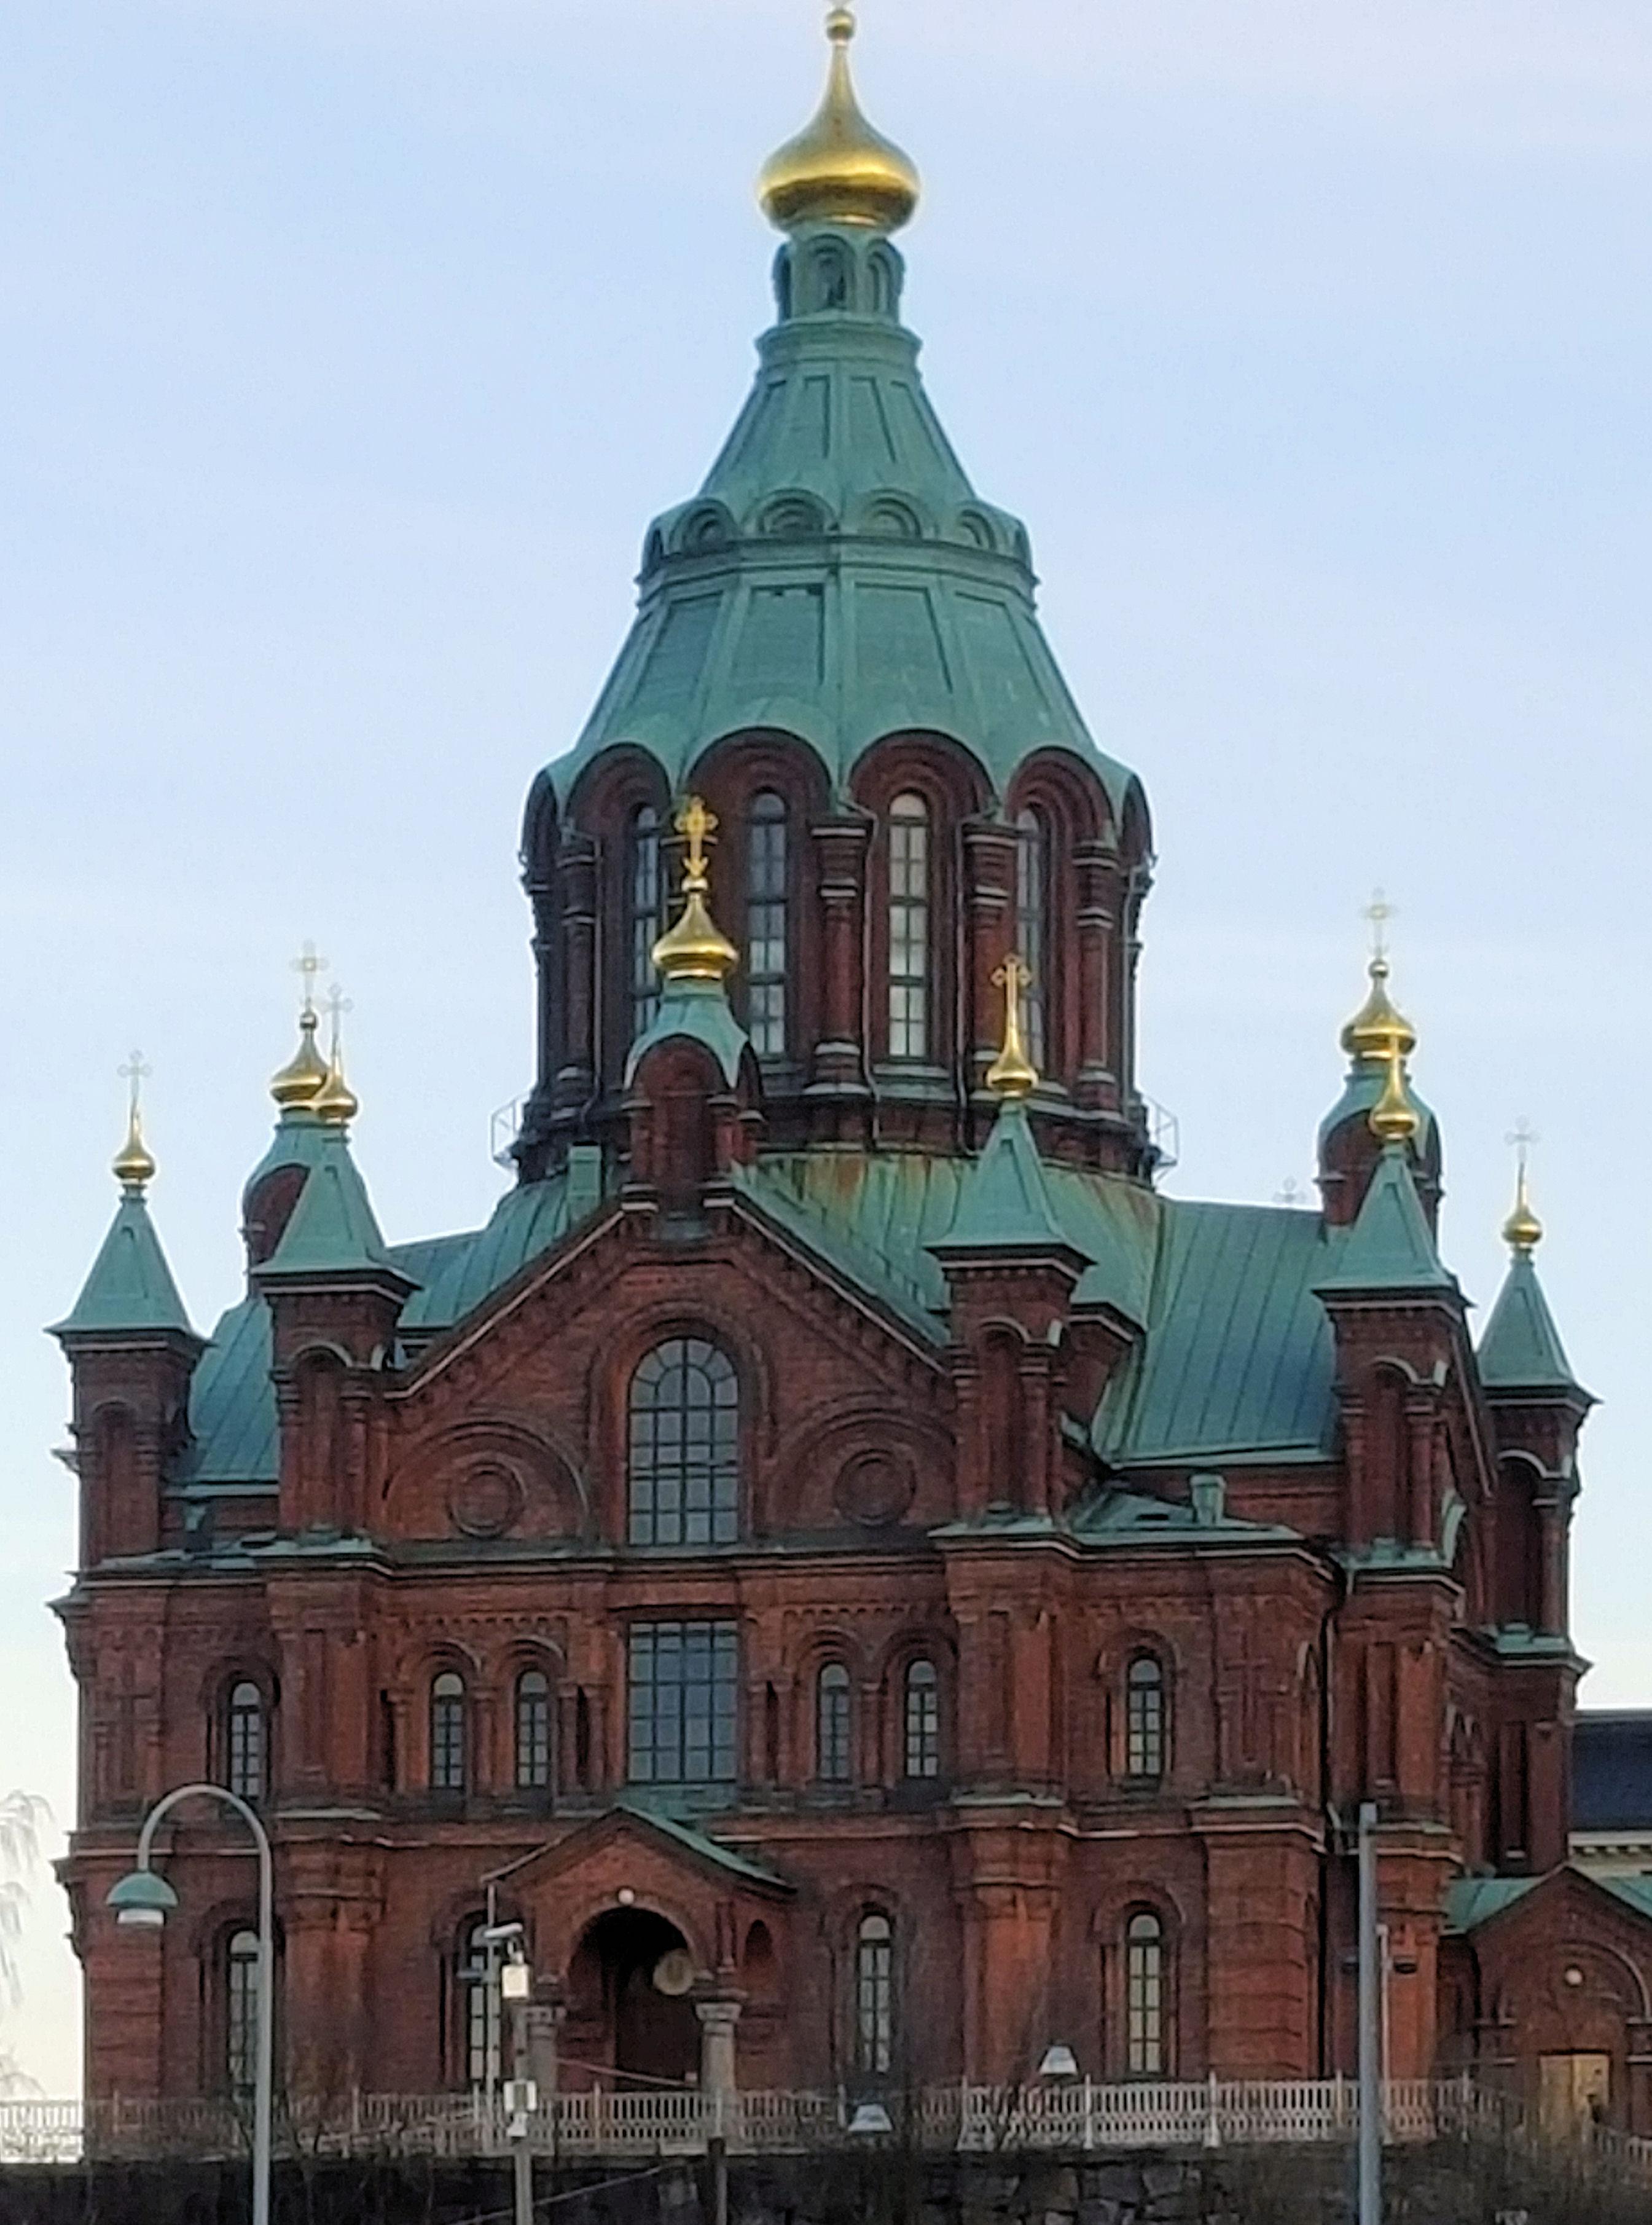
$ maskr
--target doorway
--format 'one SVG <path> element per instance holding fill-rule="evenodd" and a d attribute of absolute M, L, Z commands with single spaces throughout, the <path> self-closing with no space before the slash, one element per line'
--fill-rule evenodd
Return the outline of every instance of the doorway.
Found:
<path fill-rule="evenodd" d="M 575 1997 L 597 2008 L 620 2090 L 644 2090 L 695 2082 L 700 2066 L 700 2025 L 689 1992 L 694 1975 L 693 1960 L 680 1930 L 655 1911 L 628 1907 L 607 1910 L 586 1929 L 570 1972 Z"/>
<path fill-rule="evenodd" d="M 1546 2055 L 1540 2058 L 1540 2111 L 1544 2130 L 1554 2138 L 1569 2138 L 1581 2124 L 1606 2121 L 1611 2094 L 1611 2057 L 1605 2053 L 1579 2052 Z"/>

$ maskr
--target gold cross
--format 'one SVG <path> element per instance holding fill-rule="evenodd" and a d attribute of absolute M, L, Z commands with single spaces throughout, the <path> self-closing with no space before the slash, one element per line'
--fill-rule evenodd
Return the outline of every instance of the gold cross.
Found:
<path fill-rule="evenodd" d="M 1017 954 L 1011 953 L 992 974 L 993 984 L 1005 989 L 1007 1000 L 1013 998 L 1017 1008 L 1023 991 L 1031 986 L 1032 973 Z"/>
<path fill-rule="evenodd" d="M 1381 960 L 1387 956 L 1387 926 L 1389 922 L 1398 915 L 1397 908 L 1389 903 L 1382 888 L 1373 889 L 1370 902 L 1362 909 L 1362 916 L 1370 924 L 1371 931 L 1371 956 Z"/>
<path fill-rule="evenodd" d="M 329 960 L 317 954 L 313 942 L 307 940 L 302 945 L 300 956 L 291 962 L 292 969 L 303 978 L 304 986 L 303 1011 L 307 1015 L 314 1013 L 314 991 L 316 977 L 328 967 Z"/>
<path fill-rule="evenodd" d="M 139 1108 L 142 1082 L 151 1076 L 153 1069 L 144 1060 L 141 1050 L 135 1049 L 130 1054 L 127 1062 L 117 1069 L 119 1077 L 129 1081 L 130 1109 L 135 1115 Z"/>
<path fill-rule="evenodd" d="M 685 887 L 706 888 L 707 877 L 706 845 L 718 822 L 699 796 L 690 796 L 677 814 L 674 822 L 677 831 L 684 836 L 688 846 L 685 870 Z"/>
<path fill-rule="evenodd" d="M 340 1044 L 342 1017 L 354 1008 L 352 1002 L 345 993 L 340 985 L 334 983 L 325 1001 L 331 1024 L 331 1049 L 333 1060 L 337 1062 Z"/>
<path fill-rule="evenodd" d="M 1530 1149 L 1541 1140 L 1529 1120 L 1523 1116 L 1517 1120 L 1514 1128 L 1506 1135 L 1505 1141 L 1516 1149 L 1519 1172 L 1523 1180 L 1527 1171 Z"/>

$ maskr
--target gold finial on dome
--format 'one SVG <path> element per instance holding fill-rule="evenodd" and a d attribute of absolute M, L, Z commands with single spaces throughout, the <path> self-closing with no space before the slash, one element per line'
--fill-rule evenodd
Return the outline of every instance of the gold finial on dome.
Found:
<path fill-rule="evenodd" d="M 146 1144 L 142 1132 L 141 1106 L 141 1082 L 153 1072 L 136 1049 L 117 1071 L 130 1084 L 129 1120 L 126 1139 L 112 1163 L 112 1170 L 125 1192 L 140 1198 L 156 1170 L 156 1162 Z"/>
<path fill-rule="evenodd" d="M 832 48 L 828 81 L 820 105 L 810 123 L 769 158 L 759 177 L 757 192 L 763 210 L 778 228 L 788 231 L 812 222 L 849 223 L 891 232 L 910 220 L 920 194 L 917 169 L 903 151 L 873 129 L 859 109 L 850 72 L 848 49 L 857 22 L 849 6 L 832 6 L 825 27 Z"/>
<path fill-rule="evenodd" d="M 359 1101 L 345 1078 L 342 1052 L 342 1017 L 352 1006 L 336 983 L 326 999 L 331 1024 L 330 1053 L 324 1082 L 310 1102 L 310 1109 L 324 1123 L 342 1127 L 348 1125 L 359 1111 Z"/>
<path fill-rule="evenodd" d="M 674 824 L 687 843 L 682 886 L 684 905 L 678 919 L 654 943 L 652 961 L 667 980 L 704 979 L 723 982 L 737 963 L 737 953 L 713 921 L 705 903 L 709 891 L 706 845 L 718 823 L 700 797 L 693 795 L 678 812 Z"/>
<path fill-rule="evenodd" d="M 1368 968 L 1370 986 L 1364 1005 L 1341 1031 L 1340 1043 L 1347 1055 L 1364 1065 L 1387 1065 L 1394 1050 L 1404 1058 L 1416 1047 L 1416 1032 L 1411 1023 L 1393 1005 L 1387 987 L 1390 970 L 1387 954 L 1386 925 L 1396 913 L 1378 888 L 1362 914 L 1370 922 L 1372 949 Z"/>
<path fill-rule="evenodd" d="M 1401 1049 L 1396 1043 L 1390 1047 L 1383 1091 L 1369 1115 L 1370 1127 L 1383 1144 L 1410 1145 L 1421 1129 L 1421 1118 L 1408 1093 Z"/>
<path fill-rule="evenodd" d="M 269 1087 L 272 1096 L 283 1111 L 310 1107 L 327 1081 L 329 1068 L 316 1043 L 318 1019 L 314 1001 L 314 978 L 327 967 L 328 961 L 317 954 L 313 943 L 306 941 L 298 958 L 292 961 L 294 970 L 301 975 L 304 984 L 304 998 L 300 1017 L 301 1042 L 294 1057 L 272 1077 Z"/>
<path fill-rule="evenodd" d="M 1516 1150 L 1516 1190 L 1514 1206 L 1502 1227 L 1502 1236 L 1516 1253 L 1529 1256 L 1542 1238 L 1543 1227 L 1530 1204 L 1528 1184 L 1529 1156 L 1530 1146 L 1539 1139 L 1528 1122 L 1522 1119 L 1506 1138 Z"/>
<path fill-rule="evenodd" d="M 1005 998 L 1004 1034 L 1001 1049 L 984 1077 L 987 1087 L 1005 1100 L 1020 1100 L 1028 1097 L 1036 1087 L 1040 1077 L 1025 1050 L 1022 1024 L 1022 998 L 1032 980 L 1031 973 L 1017 954 L 1010 954 L 991 976 L 994 985 L 1003 988 Z"/>

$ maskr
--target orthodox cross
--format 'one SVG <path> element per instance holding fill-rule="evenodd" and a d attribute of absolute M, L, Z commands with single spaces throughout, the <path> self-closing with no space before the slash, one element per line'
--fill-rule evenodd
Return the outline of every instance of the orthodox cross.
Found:
<path fill-rule="evenodd" d="M 330 1038 L 332 1055 L 335 1064 L 339 1057 L 343 1016 L 353 1010 L 352 1001 L 345 994 L 341 986 L 335 982 L 326 1000 L 331 1030 Z"/>
<path fill-rule="evenodd" d="M 1505 1138 L 1506 1143 L 1516 1150 L 1518 1172 L 1523 1184 L 1527 1174 L 1530 1148 L 1541 1140 L 1529 1120 L 1522 1115 Z"/>
<path fill-rule="evenodd" d="M 130 1106 L 132 1115 L 136 1116 L 139 1110 L 142 1081 L 151 1076 L 153 1069 L 144 1060 L 141 1050 L 135 1049 L 130 1054 L 127 1062 L 117 1068 L 119 1077 L 130 1083 Z"/>
<path fill-rule="evenodd" d="M 1388 903 L 1383 891 L 1379 887 L 1373 890 L 1370 901 L 1362 910 L 1362 916 L 1370 924 L 1371 957 L 1378 960 L 1385 960 L 1387 954 L 1387 929 L 1389 922 L 1398 916 L 1397 908 Z"/>
<path fill-rule="evenodd" d="M 684 884 L 686 889 L 705 890 L 707 885 L 706 843 L 719 822 L 698 795 L 691 796 L 677 814 L 674 823 L 678 832 L 683 835 L 687 845 Z"/>
<path fill-rule="evenodd" d="M 1287 1175 L 1281 1189 L 1275 1195 L 1274 1203 L 1290 1208 L 1301 1208 L 1308 1202 L 1306 1194 L 1299 1185 L 1294 1176 Z"/>
<path fill-rule="evenodd" d="M 329 960 L 318 954 L 313 942 L 307 940 L 301 946 L 301 954 L 291 962 L 292 969 L 302 977 L 304 984 L 304 1011 L 307 1014 L 314 1014 L 314 992 L 316 977 L 328 967 Z"/>
<path fill-rule="evenodd" d="M 992 974 L 992 983 L 1003 988 L 1006 995 L 1006 1014 L 1013 1010 L 1018 1017 L 1022 994 L 1032 982 L 1032 973 L 1017 954 L 1011 953 Z"/>

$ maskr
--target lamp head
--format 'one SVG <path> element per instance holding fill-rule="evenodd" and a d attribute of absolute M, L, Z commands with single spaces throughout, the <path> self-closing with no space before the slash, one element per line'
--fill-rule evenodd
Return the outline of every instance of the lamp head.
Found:
<path fill-rule="evenodd" d="M 886 2135 L 893 2132 L 893 2124 L 887 2109 L 878 2101 L 866 2101 L 857 2106 L 847 2128 L 849 2135 L 863 2137 Z"/>
<path fill-rule="evenodd" d="M 145 1867 L 128 1873 L 110 1888 L 106 1904 L 116 1911 L 117 1923 L 123 1926 L 154 1929 L 163 1925 L 167 1914 L 179 1906 L 176 1893 L 163 1877 Z"/>
<path fill-rule="evenodd" d="M 1038 2076 L 1041 2078 L 1076 2078 L 1079 2074 L 1079 2066 L 1073 2050 L 1066 2044 L 1057 2043 L 1048 2047 L 1039 2065 Z"/>

